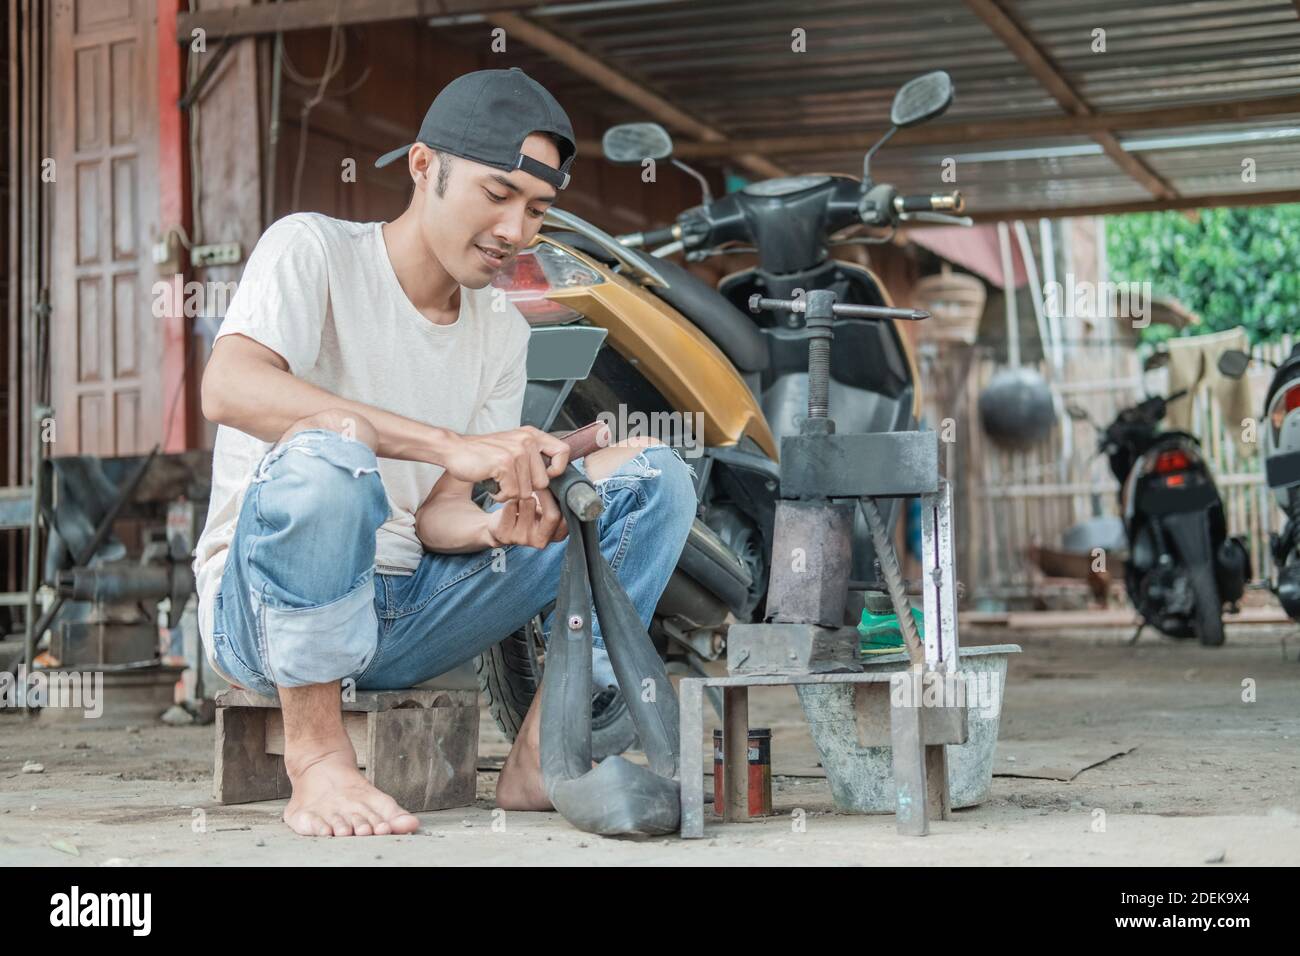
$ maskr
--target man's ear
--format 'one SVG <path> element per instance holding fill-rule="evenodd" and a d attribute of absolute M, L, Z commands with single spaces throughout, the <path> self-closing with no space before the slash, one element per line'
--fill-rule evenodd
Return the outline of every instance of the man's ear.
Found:
<path fill-rule="evenodd" d="M 422 143 L 415 143 L 408 153 L 408 169 L 415 188 L 428 187 L 435 160 L 435 154 L 430 148 Z"/>

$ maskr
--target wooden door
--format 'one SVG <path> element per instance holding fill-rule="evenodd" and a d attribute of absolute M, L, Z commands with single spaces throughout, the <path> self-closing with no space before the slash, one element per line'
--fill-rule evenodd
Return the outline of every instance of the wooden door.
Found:
<path fill-rule="evenodd" d="M 128 455 L 147 451 L 160 438 L 165 412 L 160 384 L 162 337 L 151 307 L 155 276 L 150 251 L 158 232 L 157 166 L 155 4 L 150 0 L 54 0 L 51 111 L 55 181 L 43 187 L 53 190 L 51 364 L 56 430 L 55 454 Z"/>

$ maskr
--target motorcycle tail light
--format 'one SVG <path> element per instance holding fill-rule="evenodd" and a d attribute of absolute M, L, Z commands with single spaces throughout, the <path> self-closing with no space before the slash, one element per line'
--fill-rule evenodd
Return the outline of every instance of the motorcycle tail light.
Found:
<path fill-rule="evenodd" d="M 1275 432 L 1281 429 L 1282 424 L 1286 417 L 1291 411 L 1300 406 L 1300 384 L 1295 384 L 1287 389 L 1281 402 L 1275 404 L 1271 417 L 1271 421 Z"/>
<path fill-rule="evenodd" d="M 492 280 L 493 287 L 503 290 L 505 297 L 515 305 L 530 323 L 568 322 L 581 317 L 580 313 L 549 297 L 550 293 L 560 290 L 600 284 L 606 280 L 600 274 L 563 249 L 548 243 L 540 243 L 519 252 Z"/>
<path fill-rule="evenodd" d="M 1162 452 L 1157 456 L 1153 470 L 1155 474 L 1160 475 L 1183 471 L 1190 467 L 1191 463 L 1189 456 L 1182 450 L 1175 449 Z"/>
<path fill-rule="evenodd" d="M 1165 483 L 1166 487 L 1176 487 L 1184 485 L 1186 482 L 1186 475 L 1182 474 L 1173 474 L 1167 476 L 1165 479 Z"/>

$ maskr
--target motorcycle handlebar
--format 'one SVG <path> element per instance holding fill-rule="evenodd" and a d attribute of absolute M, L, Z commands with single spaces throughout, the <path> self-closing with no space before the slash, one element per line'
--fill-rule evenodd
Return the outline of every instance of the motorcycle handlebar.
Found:
<path fill-rule="evenodd" d="M 676 224 L 641 233 L 643 248 L 653 248 L 681 239 L 680 231 Z"/>
<path fill-rule="evenodd" d="M 897 224 L 900 217 L 961 213 L 966 207 L 961 191 L 901 196 L 889 184 L 875 184 L 864 196 L 860 182 L 846 177 L 835 177 L 829 188 L 821 228 L 828 235 L 856 222 L 882 227 Z M 686 250 L 704 248 L 732 241 L 762 245 L 761 238 L 754 233 L 754 223 L 742 205 L 748 198 L 737 194 L 730 194 L 683 213 L 674 224 L 650 231 L 618 237 L 625 246 L 649 249 L 679 240 Z"/>
<path fill-rule="evenodd" d="M 679 225 L 674 224 L 645 232 L 625 234 L 618 237 L 621 244 L 630 248 L 651 248 L 664 245 L 682 238 Z"/>
<path fill-rule="evenodd" d="M 915 321 L 923 320 L 930 317 L 930 313 L 923 310 L 835 303 L 831 307 L 833 315 L 852 317 L 882 319 L 897 319 Z M 751 311 L 756 312 L 766 309 L 784 310 L 796 313 L 804 313 L 808 311 L 808 299 L 800 297 L 792 300 L 768 298 L 755 294 L 750 296 L 748 304 Z"/>
<path fill-rule="evenodd" d="M 893 205 L 896 213 L 901 214 L 924 212 L 942 212 L 961 213 L 965 208 L 964 198 L 959 190 L 946 194 L 931 194 L 903 196 L 894 196 Z"/>

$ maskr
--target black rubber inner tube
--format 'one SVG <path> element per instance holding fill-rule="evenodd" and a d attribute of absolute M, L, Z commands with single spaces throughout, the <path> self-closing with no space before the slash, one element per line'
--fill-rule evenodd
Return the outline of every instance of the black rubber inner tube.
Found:
<path fill-rule="evenodd" d="M 557 811 L 579 830 L 605 835 L 670 833 L 679 830 L 680 812 L 678 700 L 663 664 L 635 608 L 600 551 L 595 514 L 582 521 L 568 505 L 570 487 L 587 480 L 571 466 L 551 483 L 570 531 L 557 595 L 554 623 L 541 690 L 541 762 L 545 789 Z M 592 603 L 602 623 L 602 632 L 615 674 L 650 767 L 646 768 L 613 754 L 591 767 L 592 695 Z"/>

